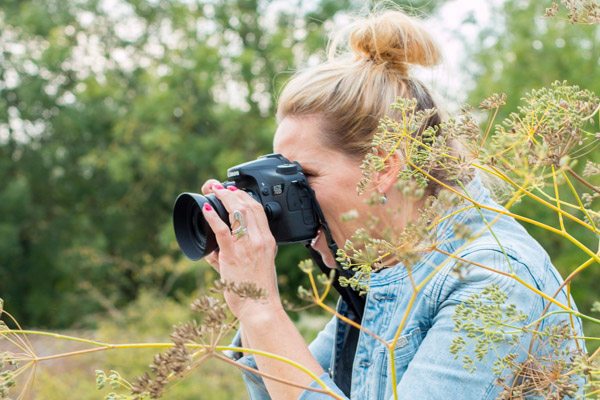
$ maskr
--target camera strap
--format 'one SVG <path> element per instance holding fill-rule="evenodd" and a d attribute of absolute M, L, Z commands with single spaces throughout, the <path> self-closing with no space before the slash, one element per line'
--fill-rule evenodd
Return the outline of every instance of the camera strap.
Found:
<path fill-rule="evenodd" d="M 360 296 L 359 293 L 348 286 L 342 287 L 339 282 L 339 276 L 349 276 L 348 272 L 344 270 L 338 265 L 338 269 L 335 269 L 332 285 L 341 296 L 348 306 L 358 318 L 359 322 L 362 318 L 365 306 L 365 297 Z M 319 267 L 322 272 L 328 276 L 332 269 L 326 266 L 322 259 L 321 255 L 311 247 L 309 243 L 305 244 L 313 260 Z"/>
<path fill-rule="evenodd" d="M 357 291 L 348 286 L 344 287 L 338 282 L 341 275 L 349 279 L 353 276 L 352 271 L 343 268 L 336 260 L 337 267 L 334 269 L 335 273 L 333 279 L 332 285 L 341 296 L 348 306 L 353 312 L 360 322 L 363 316 L 366 300 L 364 296 L 360 296 Z M 330 251 L 335 259 L 337 258 L 337 253 L 338 247 L 332 237 L 330 230 L 320 206 L 317 201 L 314 190 L 310 187 L 306 181 L 300 182 L 304 188 L 308 190 L 322 230 L 325 236 Z M 332 269 L 325 264 L 320 253 L 311 247 L 310 240 L 304 243 L 314 262 L 318 265 L 320 269 L 326 276 L 330 275 Z"/>

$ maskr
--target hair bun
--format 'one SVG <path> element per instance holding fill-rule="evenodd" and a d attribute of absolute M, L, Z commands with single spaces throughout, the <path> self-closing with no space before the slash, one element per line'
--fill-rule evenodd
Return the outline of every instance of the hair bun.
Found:
<path fill-rule="evenodd" d="M 350 50 L 359 58 L 364 58 L 380 65 L 384 65 L 388 68 L 394 69 L 401 73 L 407 73 L 411 65 L 432 66 L 438 64 L 441 59 L 441 53 L 437 44 L 432 37 L 417 20 L 399 11 L 387 11 L 382 14 L 357 21 L 350 26 L 351 32 L 349 40 Z"/>

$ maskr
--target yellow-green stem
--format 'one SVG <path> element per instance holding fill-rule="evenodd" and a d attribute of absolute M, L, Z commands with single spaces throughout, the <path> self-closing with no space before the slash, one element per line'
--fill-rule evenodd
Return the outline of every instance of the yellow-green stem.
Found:
<path fill-rule="evenodd" d="M 314 391 L 314 392 L 326 394 L 331 394 L 326 390 L 318 389 L 305 386 L 290 382 L 270 374 L 265 373 L 242 364 L 240 364 L 217 353 L 214 353 L 213 356 L 214 357 L 225 362 L 247 371 L 253 374 L 258 375 L 264 378 L 268 379 L 291 386 L 306 390 Z M 336 396 L 332 396 L 335 398 L 340 398 Z"/>
<path fill-rule="evenodd" d="M 553 164 L 552 167 L 553 185 L 554 187 L 557 205 L 559 212 L 558 214 L 560 227 L 561 227 L 561 231 L 566 232 L 565 229 L 564 224 L 563 217 L 560 211 L 562 211 L 560 207 L 560 203 L 558 185 L 556 179 L 556 174 L 555 169 Z"/>
<path fill-rule="evenodd" d="M 330 307 L 323 302 L 318 299 L 315 299 L 317 305 L 344 322 L 354 327 L 363 331 L 367 334 L 380 342 L 385 345 L 387 345 L 387 342 L 377 335 L 363 327 L 359 324 L 352 320 L 340 314 L 335 310 Z"/>
<path fill-rule="evenodd" d="M 561 170 L 562 175 L 566 181 L 569 186 L 579 205 L 580 210 L 584 213 L 590 222 L 594 229 L 594 230 L 598 230 L 597 229 L 593 220 L 590 216 L 588 212 L 583 205 L 580 198 L 578 194 L 567 175 L 565 174 L 564 170 Z"/>
<path fill-rule="evenodd" d="M 336 394 L 317 376 L 305 367 L 298 363 L 285 357 L 280 356 L 272 353 L 266 352 L 260 350 L 250 349 L 240 347 L 222 346 L 215 346 L 214 349 L 218 351 L 230 351 L 248 353 L 259 355 L 271 358 L 280 361 L 297 368 L 308 375 L 314 380 L 330 395 L 337 399 L 344 400 Z"/>
<path fill-rule="evenodd" d="M 390 352 L 390 357 L 392 376 L 392 384 L 394 396 L 394 399 L 398 399 L 396 379 L 396 371 L 394 357 L 394 349 L 404 325 L 405 325 L 406 321 L 411 310 L 418 291 L 415 290 L 410 298 L 408 306 L 400 325 L 396 331 L 395 335 L 391 343 L 387 344 L 387 346 Z"/>
<path fill-rule="evenodd" d="M 594 253 L 569 234 L 561 231 L 555 228 L 532 219 L 509 212 L 491 207 L 472 201 L 475 206 L 512 217 L 519 220 L 526 222 L 557 234 L 565 238 L 574 244 L 587 254 L 600 263 L 600 257 Z M 469 200 L 466 196 L 435 178 L 428 174 L 411 162 L 408 162 L 411 166 L 427 176 L 434 181 L 452 192 L 467 200 Z M 588 224 L 583 224 L 590 228 Z M 524 193 L 528 193 L 526 190 Z M 571 214 L 567 214 L 568 217 Z"/>

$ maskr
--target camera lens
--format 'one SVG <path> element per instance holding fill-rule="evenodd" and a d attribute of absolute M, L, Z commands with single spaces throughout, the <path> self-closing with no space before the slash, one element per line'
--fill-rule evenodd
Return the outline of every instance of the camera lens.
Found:
<path fill-rule="evenodd" d="M 217 248 L 217 243 L 214 233 L 205 219 L 202 213 L 202 208 L 205 203 L 209 203 L 224 222 L 228 223 L 228 214 L 220 201 L 212 194 L 205 196 L 194 193 L 182 193 L 176 199 L 173 212 L 173 219 L 175 235 L 179 246 L 186 256 L 192 260 L 197 260 L 209 254 Z"/>

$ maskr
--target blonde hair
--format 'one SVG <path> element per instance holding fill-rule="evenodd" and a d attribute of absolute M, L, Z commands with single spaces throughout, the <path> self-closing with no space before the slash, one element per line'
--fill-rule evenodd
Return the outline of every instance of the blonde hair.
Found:
<path fill-rule="evenodd" d="M 324 144 L 341 151 L 353 158 L 362 159 L 371 147 L 371 141 L 381 119 L 386 116 L 396 119 L 402 119 L 390 106 L 399 97 L 417 99 L 417 109 L 427 109 L 436 107 L 429 90 L 419 81 L 410 74 L 411 68 L 416 65 L 428 67 L 437 64 L 441 59 L 441 53 L 433 38 L 416 19 L 398 11 L 386 11 L 356 21 L 337 34 L 329 44 L 327 61 L 314 67 L 309 68 L 294 75 L 281 93 L 278 102 L 277 118 L 316 116 L 320 123 L 320 128 Z M 430 125 L 438 125 L 442 120 L 437 112 L 430 120 Z M 339 53 L 340 43 L 347 42 L 347 50 Z"/>

